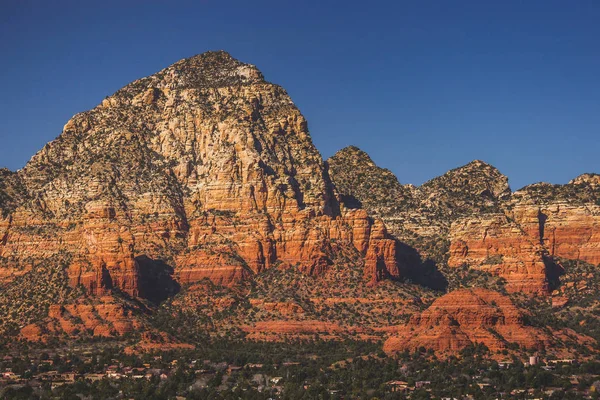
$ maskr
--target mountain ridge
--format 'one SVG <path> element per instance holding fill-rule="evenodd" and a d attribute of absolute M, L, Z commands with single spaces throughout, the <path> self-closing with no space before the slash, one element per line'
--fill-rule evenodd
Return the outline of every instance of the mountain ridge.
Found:
<path fill-rule="evenodd" d="M 239 62 L 223 51 L 186 58 L 150 76 L 133 82 L 102 101 L 97 107 L 70 118 L 59 137 L 42 148 L 22 170 L 6 177 L 18 176 L 27 195 L 16 207 L 6 201 L 6 217 L 0 221 L 2 266 L 1 283 L 8 286 L 19 277 L 37 273 L 37 264 L 63 253 L 65 275 L 71 288 L 81 288 L 84 292 L 64 306 L 82 301 L 98 310 L 111 309 L 106 315 L 115 321 L 92 320 L 85 330 L 96 331 L 94 324 L 115 325 L 99 331 L 122 335 L 134 328 L 120 329 L 121 307 L 115 315 L 112 297 L 124 295 L 136 301 L 161 303 L 183 287 L 191 287 L 207 279 L 216 285 L 238 286 L 270 268 L 293 268 L 308 276 L 325 276 L 342 254 L 352 258 L 352 264 L 363 270 L 360 285 L 401 277 L 401 266 L 396 257 L 396 245 L 380 221 L 369 218 L 363 210 L 342 210 L 322 159 L 312 142 L 305 119 L 282 88 L 266 82 L 256 67 Z M 63 326 L 33 318 L 24 322 Z M 44 326 L 29 327 L 27 332 L 45 332 Z M 60 312 L 47 317 L 60 320 Z M 84 308 L 75 307 L 73 312 L 83 312 Z M 63 331 L 70 336 L 74 330 Z"/>
<path fill-rule="evenodd" d="M 72 116 L 56 139 L 46 145 L 19 172 L 0 170 L 0 330 L 9 338 L 36 341 L 106 338 L 118 341 L 139 340 L 139 348 L 149 347 L 144 331 L 174 346 L 185 346 L 181 338 L 197 337 L 200 332 L 262 340 L 281 340 L 325 334 L 332 339 L 359 338 L 378 341 L 427 307 L 444 291 L 470 286 L 550 297 L 564 294 L 558 276 L 573 259 L 588 263 L 600 262 L 597 213 L 591 203 L 597 199 L 596 175 L 584 175 L 550 193 L 532 188 L 511 193 L 507 178 L 492 166 L 477 159 L 418 186 L 402 185 L 392 172 L 378 167 L 366 152 L 349 146 L 325 162 L 311 140 L 306 120 L 284 89 L 267 81 L 255 66 L 238 61 L 222 50 L 189 57 L 123 87 L 92 109 Z"/>

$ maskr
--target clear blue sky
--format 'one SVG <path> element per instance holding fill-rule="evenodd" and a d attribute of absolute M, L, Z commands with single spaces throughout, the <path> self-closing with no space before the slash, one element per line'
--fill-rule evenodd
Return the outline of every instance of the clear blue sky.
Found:
<path fill-rule="evenodd" d="M 155 72 L 180 59 L 209 50 L 225 49 L 242 61 L 258 65 L 268 80 L 284 86 L 308 119 L 313 140 L 325 159 L 344 146 L 355 144 L 369 153 L 378 164 L 392 170 L 403 183 L 418 184 L 476 158 L 489 162 L 509 176 L 513 190 L 537 181 L 564 183 L 583 172 L 600 172 L 600 1 L 586 1 L 474 1 L 216 1 L 61 1 L 0 0 L 0 166 L 19 169 L 47 142 L 55 138 L 72 115 L 91 108 L 129 82 Z"/>

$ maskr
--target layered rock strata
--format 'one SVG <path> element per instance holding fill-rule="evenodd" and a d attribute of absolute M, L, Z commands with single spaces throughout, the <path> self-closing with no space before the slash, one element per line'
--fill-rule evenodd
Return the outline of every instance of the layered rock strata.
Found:
<path fill-rule="evenodd" d="M 563 271 L 557 260 L 563 259 L 578 260 L 596 265 L 600 264 L 600 191 L 596 175 L 585 174 L 566 185 L 537 184 L 526 187 L 514 193 L 503 205 L 503 213 L 466 217 L 453 223 L 450 230 L 451 243 L 448 264 L 453 267 L 465 264 L 471 267 L 488 271 L 505 278 L 508 282 L 508 290 L 532 293 L 548 293 Z"/>
<path fill-rule="evenodd" d="M 67 273 L 71 287 L 82 287 L 89 296 L 104 296 L 118 291 L 128 296 L 159 300 L 176 292 L 180 286 L 208 279 L 219 285 L 235 285 L 271 267 L 293 267 L 315 277 L 328 270 L 340 248 L 356 248 L 364 261 L 364 281 L 372 282 L 401 276 L 394 243 L 382 222 L 370 218 L 365 211 L 341 206 L 321 157 L 311 141 L 306 121 L 283 88 L 265 81 L 257 67 L 237 61 L 225 52 L 210 52 L 178 62 L 153 75 L 125 86 L 93 109 L 73 116 L 56 140 L 49 143 L 19 172 L 0 171 L 0 281 L 6 284 L 29 271 L 30 260 L 46 260 L 56 254 L 69 254 Z"/>
<path fill-rule="evenodd" d="M 413 316 L 407 325 L 400 327 L 397 333 L 391 336 L 384 344 L 384 351 L 389 354 L 406 350 L 413 351 L 421 348 L 432 349 L 440 354 L 455 354 L 466 347 L 481 343 L 494 353 L 515 344 L 523 348 L 534 350 L 542 350 L 553 344 L 552 337 L 541 329 L 527 326 L 524 313 L 517 308 L 508 297 L 493 291 L 484 289 L 461 289 L 450 293 L 437 299 L 429 308 L 419 315 Z"/>
<path fill-rule="evenodd" d="M 547 293 L 558 283 L 558 278 L 563 271 L 558 259 L 579 260 L 596 265 L 600 263 L 600 174 L 583 174 L 565 185 L 533 184 L 511 194 L 508 179 L 495 168 L 481 161 L 475 161 L 431 180 L 419 187 L 400 184 L 393 173 L 376 165 L 367 154 L 353 146 L 341 150 L 328 160 L 332 178 L 348 206 L 362 206 L 385 221 L 394 236 L 417 250 L 423 258 L 430 257 L 441 267 L 447 265 L 453 268 L 462 266 L 487 272 L 504 278 L 510 292 Z"/>

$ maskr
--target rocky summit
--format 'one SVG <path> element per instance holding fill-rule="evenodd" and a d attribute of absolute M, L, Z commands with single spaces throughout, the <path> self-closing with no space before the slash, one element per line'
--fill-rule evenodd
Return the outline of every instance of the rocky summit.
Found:
<path fill-rule="evenodd" d="M 76 115 L 65 126 L 62 134 L 37 154 L 18 175 L 24 187 L 26 201 L 4 218 L 7 234 L 2 255 L 18 262 L 25 245 L 29 257 L 46 257 L 62 251 L 73 255 L 68 275 L 73 285 L 83 285 L 89 292 L 102 293 L 115 287 L 135 297 L 150 297 L 159 260 L 171 266 L 178 283 L 191 283 L 207 278 L 218 284 L 233 285 L 277 263 L 284 263 L 312 274 L 322 273 L 335 257 L 329 243 L 334 239 L 357 248 L 368 258 L 369 280 L 400 276 L 394 260 L 393 241 L 388 240 L 382 227 L 378 231 L 364 213 L 341 211 L 319 155 L 308 134 L 306 121 L 283 89 L 266 81 L 254 66 L 241 63 L 224 52 L 214 52 L 183 60 L 154 75 L 128 85 L 90 111 Z"/>
<path fill-rule="evenodd" d="M 403 185 L 391 171 L 378 167 L 366 153 L 351 145 L 324 162 L 311 140 L 307 122 L 284 89 L 265 80 L 260 70 L 221 51 L 196 55 L 123 87 L 91 110 L 73 116 L 56 139 L 39 151 L 21 171 L 0 170 L 0 329 L 4 343 L 21 340 L 47 343 L 113 339 L 133 352 L 192 347 L 202 335 L 268 341 L 317 337 L 335 340 L 356 339 L 383 342 L 389 354 L 426 347 L 448 355 L 482 342 L 490 351 L 516 354 L 531 349 L 559 354 L 591 352 L 600 332 L 592 319 L 598 304 L 600 249 L 600 182 L 597 174 L 584 174 L 565 185 L 535 184 L 512 193 L 506 176 L 484 161 L 474 161 L 418 186 Z M 568 319 L 576 307 L 580 319 Z"/>
<path fill-rule="evenodd" d="M 395 259 L 396 243 L 387 233 L 382 222 L 368 217 L 366 211 L 341 207 L 324 164 L 309 135 L 306 121 L 282 87 L 267 82 L 255 66 L 238 62 L 225 52 L 210 52 L 180 61 L 153 75 L 131 83 L 103 101 L 92 110 L 78 114 L 68 121 L 59 137 L 44 147 L 20 172 L 1 171 L 0 278 L 4 286 L 26 276 L 39 274 L 40 266 L 60 261 L 57 274 L 64 274 L 71 290 L 99 299 L 117 292 L 157 303 L 175 294 L 182 287 L 208 279 L 216 285 L 235 286 L 270 268 L 293 268 L 311 277 L 325 274 L 341 253 L 353 251 L 364 268 L 359 284 L 401 277 L 401 267 Z M 3 314 L 3 329 L 8 328 L 9 315 Z M 96 331 L 96 321 L 85 326 Z M 19 322 L 36 322 L 33 316 Z M 69 313 L 78 314 L 79 307 Z"/>

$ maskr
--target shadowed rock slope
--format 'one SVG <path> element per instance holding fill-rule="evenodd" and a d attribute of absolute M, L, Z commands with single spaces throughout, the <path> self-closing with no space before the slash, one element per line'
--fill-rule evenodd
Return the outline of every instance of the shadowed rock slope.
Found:
<path fill-rule="evenodd" d="M 401 185 L 390 171 L 377 167 L 367 154 L 355 147 L 347 147 L 328 160 L 331 176 L 342 196 L 352 204 L 361 204 L 370 212 L 384 220 L 395 237 L 418 250 L 423 256 L 432 258 L 440 269 L 465 267 L 500 277 L 507 281 L 506 287 L 510 292 L 548 293 L 557 286 L 559 275 L 564 272 L 559 259 L 579 260 L 596 265 L 600 263 L 600 230 L 598 225 L 600 186 L 597 174 L 584 174 L 565 185 L 534 184 L 512 193 L 507 178 L 495 168 L 481 161 L 474 161 L 419 186 Z"/>
<path fill-rule="evenodd" d="M 348 201 L 349 208 L 354 204 L 361 205 L 370 212 L 382 218 L 394 236 L 412 246 L 425 256 L 430 257 L 441 264 L 447 258 L 448 244 L 448 235 L 451 223 L 460 217 L 500 211 L 499 202 L 511 195 L 508 179 L 495 168 L 481 161 L 474 161 L 462 167 L 454 169 L 417 187 L 410 185 L 402 185 L 391 171 L 378 167 L 367 154 L 354 146 L 350 146 L 341 150 L 327 161 L 332 179 L 344 199 Z"/>

